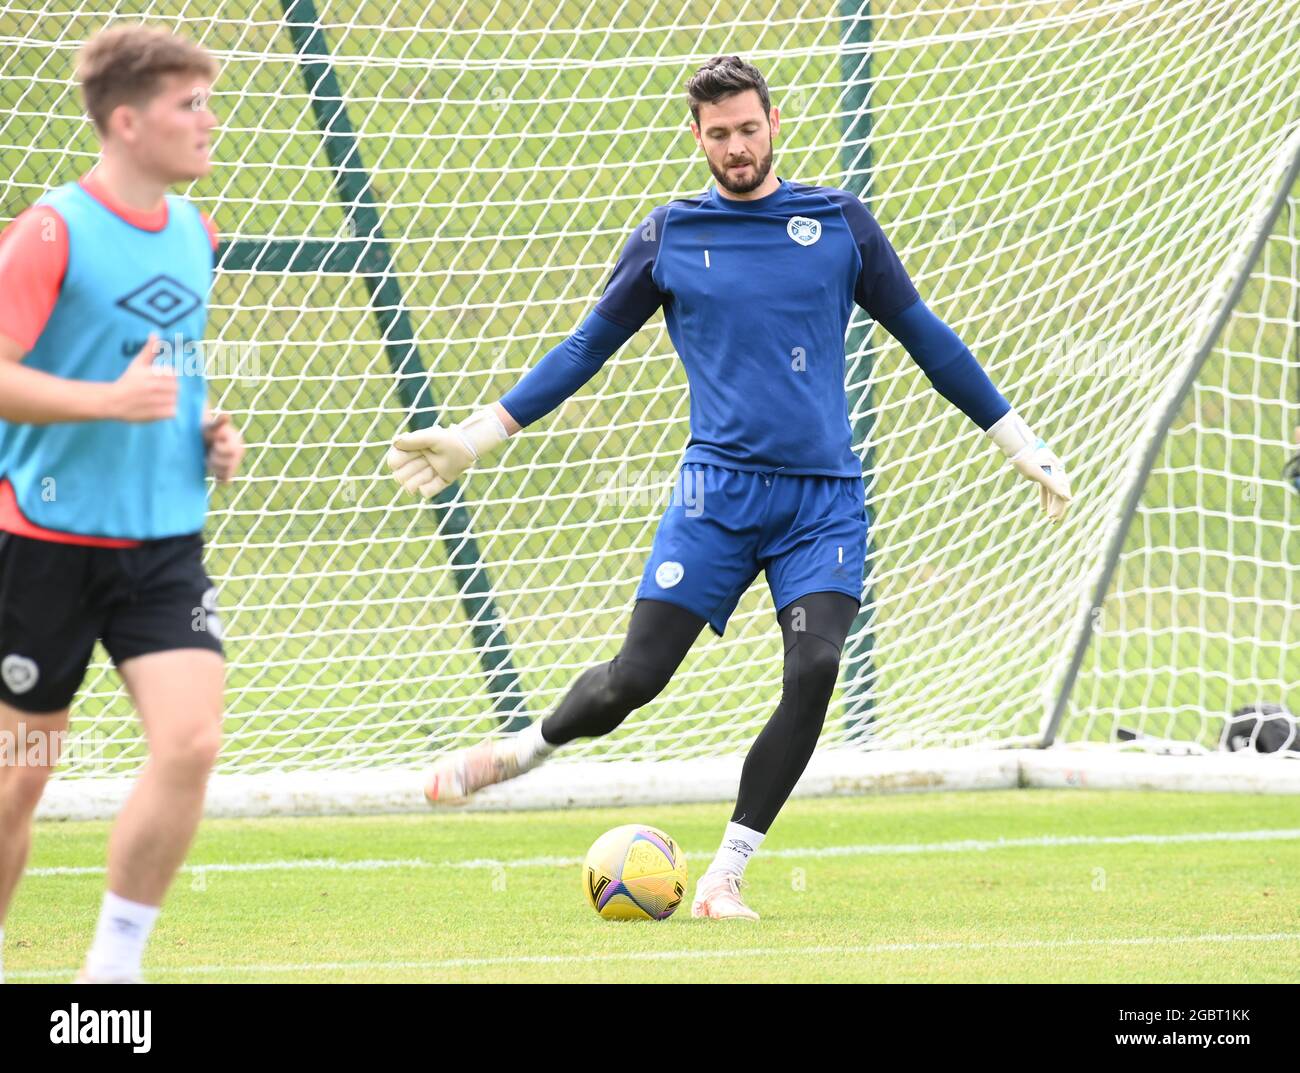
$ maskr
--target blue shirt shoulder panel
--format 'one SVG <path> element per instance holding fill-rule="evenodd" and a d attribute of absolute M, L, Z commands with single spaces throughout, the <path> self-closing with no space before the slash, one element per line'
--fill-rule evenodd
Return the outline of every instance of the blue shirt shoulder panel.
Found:
<path fill-rule="evenodd" d="M 636 331 L 662 306 L 671 301 L 671 295 L 661 291 L 654 278 L 654 269 L 661 248 L 670 210 L 676 205 L 700 204 L 703 200 L 703 196 L 687 199 L 678 199 L 656 208 L 635 228 L 627 240 L 601 297 L 594 310 L 610 321 Z"/>
<path fill-rule="evenodd" d="M 918 300 L 919 295 L 897 253 L 873 215 L 856 195 L 843 189 L 791 183 L 791 188 L 801 193 L 820 194 L 839 207 L 852 234 L 861 259 L 854 295 L 856 303 L 878 321 L 896 315 Z"/>

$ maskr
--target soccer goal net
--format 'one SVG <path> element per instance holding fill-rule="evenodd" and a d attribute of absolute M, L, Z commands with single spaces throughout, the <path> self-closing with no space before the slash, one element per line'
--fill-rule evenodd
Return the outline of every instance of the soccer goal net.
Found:
<path fill-rule="evenodd" d="M 1300 494 L 1287 480 L 1300 360 L 1300 203 L 1294 197 L 1300 20 L 1279 0 L 875 0 L 616 5 L 219 0 L 207 5 L 143 0 L 130 13 L 199 40 L 218 57 L 216 169 L 187 192 L 213 217 L 223 241 L 209 327 L 210 397 L 245 429 L 245 476 L 214 492 L 206 545 L 229 656 L 227 739 L 219 771 L 228 776 L 403 770 L 550 711 L 582 669 L 617 654 L 645 559 L 689 432 L 687 382 L 658 314 L 583 390 L 435 503 L 403 495 L 382 464 L 391 436 L 410 424 L 454 421 L 497 399 L 589 312 L 629 231 L 658 203 L 703 191 L 713 181 L 688 129 L 684 81 L 710 55 L 737 52 L 763 70 L 782 118 L 774 159 L 779 177 L 854 190 L 877 215 L 923 294 L 1069 466 L 1078 504 L 1060 529 L 1040 523 L 1035 496 L 973 425 L 935 393 L 902 349 L 858 311 L 847 341 L 849 399 L 872 521 L 867 598 L 846 649 L 821 745 L 851 751 L 1118 741 L 1122 730 L 1213 746 L 1226 712 L 1257 700 L 1300 706 Z M 780 698 L 782 652 L 773 607 L 760 577 L 719 639 L 706 630 L 666 691 L 606 739 L 574 744 L 559 761 L 642 761 L 648 780 L 668 762 L 735 757 L 748 746 Z M 0 7 L 1 215 L 9 220 L 47 188 L 85 173 L 96 153 L 71 80 L 78 43 L 112 20 L 65 0 Z M 64 779 L 129 775 L 144 755 L 128 701 L 101 651 L 77 705 Z"/>

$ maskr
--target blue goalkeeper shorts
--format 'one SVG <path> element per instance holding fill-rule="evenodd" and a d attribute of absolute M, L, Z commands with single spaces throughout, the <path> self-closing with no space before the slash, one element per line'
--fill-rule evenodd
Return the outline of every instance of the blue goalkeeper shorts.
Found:
<path fill-rule="evenodd" d="M 764 571 L 775 610 L 779 612 L 797 598 L 812 592 L 835 591 L 862 600 L 868 522 L 862 478 L 787 475 L 780 472 L 748 472 L 702 463 L 682 463 L 671 502 L 659 525 L 636 596 L 676 604 L 702 617 L 720 637 L 732 612 L 760 570 Z"/>

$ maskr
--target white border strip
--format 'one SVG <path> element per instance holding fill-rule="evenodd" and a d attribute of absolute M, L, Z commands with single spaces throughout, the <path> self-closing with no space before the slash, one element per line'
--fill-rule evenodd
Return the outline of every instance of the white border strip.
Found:
<path fill-rule="evenodd" d="M 798 796 L 818 797 L 913 791 L 1003 789 L 1022 787 L 1300 794 L 1300 761 L 1248 753 L 1168 756 L 1057 747 L 1050 750 L 932 750 L 861 752 L 830 751 L 816 754 L 795 791 Z M 551 762 L 521 778 L 483 791 L 465 808 L 473 811 L 569 808 L 726 801 L 734 798 L 743 758 L 659 762 L 613 761 Z M 209 786 L 206 814 L 212 817 L 291 816 L 428 812 L 420 770 L 382 769 L 373 771 L 213 776 Z M 48 787 L 36 816 L 44 820 L 101 820 L 115 816 L 133 785 L 130 779 L 54 779 Z"/>

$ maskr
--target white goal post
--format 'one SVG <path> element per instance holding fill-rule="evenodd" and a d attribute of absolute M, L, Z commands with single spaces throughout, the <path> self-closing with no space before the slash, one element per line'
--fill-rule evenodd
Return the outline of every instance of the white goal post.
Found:
<path fill-rule="evenodd" d="M 569 3 L 144 0 L 131 13 L 199 40 L 218 58 L 216 169 L 188 192 L 213 218 L 223 240 L 207 346 L 212 400 L 242 424 L 249 447 L 244 478 L 213 493 L 206 560 L 219 589 L 229 662 L 226 743 L 212 792 L 224 812 L 422 805 L 413 775 L 438 754 L 551 711 L 581 670 L 618 652 L 643 564 L 688 434 L 686 380 L 658 315 L 580 392 L 436 503 L 407 498 L 382 466 L 390 438 L 406 424 L 456 420 L 497 399 L 591 309 L 628 231 L 655 206 L 713 181 L 688 132 L 684 81 L 710 55 L 737 52 L 763 70 L 783 119 L 774 169 L 782 177 L 854 190 L 880 219 L 921 292 L 1067 464 L 1079 500 L 1061 529 L 1040 524 L 1033 498 L 979 431 L 935 393 L 904 352 L 859 311 L 847 339 L 848 388 L 872 518 L 869 595 L 846 649 L 814 773 L 834 789 L 933 784 L 1020 782 L 1047 741 L 1093 758 L 1135 734 L 1214 751 L 1224 717 L 1240 705 L 1273 701 L 1300 713 L 1300 496 L 1283 474 L 1300 416 L 1299 24 L 1278 0 L 768 0 L 698 6 L 642 0 L 608 8 Z M 742 600 L 721 640 L 706 630 L 666 691 L 607 738 L 567 747 L 531 785 L 612 786 L 605 800 L 679 800 L 674 784 L 727 796 L 736 763 L 778 702 L 781 635 L 761 578 Z M 0 1 L 0 217 L 7 222 L 49 187 L 85 173 L 95 150 L 71 81 L 78 43 L 113 20 L 59 0 L 33 4 Z M 105 814 L 145 755 L 130 705 L 101 649 L 84 686 L 45 815 Z"/>

